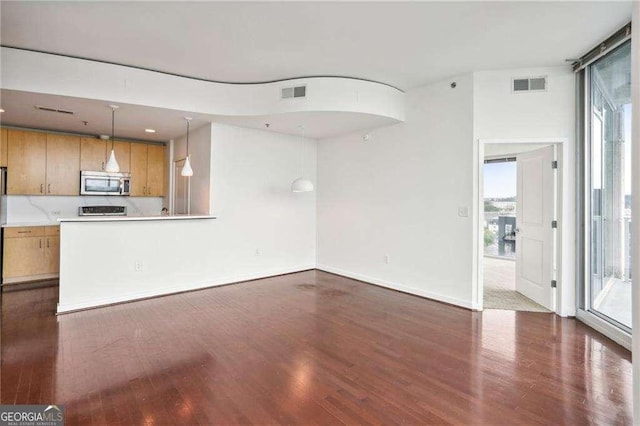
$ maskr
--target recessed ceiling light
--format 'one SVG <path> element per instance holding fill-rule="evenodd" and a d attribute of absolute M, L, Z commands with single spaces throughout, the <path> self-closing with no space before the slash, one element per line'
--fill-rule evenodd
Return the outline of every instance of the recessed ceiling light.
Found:
<path fill-rule="evenodd" d="M 0 108 L 0 113 L 4 113 L 5 111 L 5 110 Z"/>
<path fill-rule="evenodd" d="M 155 133 L 156 131 L 155 129 L 147 128 L 146 127 L 145 132 L 150 133 Z"/>

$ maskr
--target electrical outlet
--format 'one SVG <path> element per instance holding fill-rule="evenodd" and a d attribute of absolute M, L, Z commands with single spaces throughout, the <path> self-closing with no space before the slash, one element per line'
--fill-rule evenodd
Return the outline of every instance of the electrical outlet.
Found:
<path fill-rule="evenodd" d="M 61 211 L 59 210 L 53 210 L 55 211 L 51 211 L 51 214 L 55 216 L 59 216 L 61 213 Z"/>
<path fill-rule="evenodd" d="M 134 270 L 137 272 L 142 272 L 144 269 L 144 265 L 142 261 L 138 261 L 134 262 Z"/>
<path fill-rule="evenodd" d="M 389 264 L 390 263 L 390 259 L 389 255 L 384 255 L 383 259 L 385 264 Z"/>
<path fill-rule="evenodd" d="M 260 256 L 260 249 L 257 248 L 255 251 L 255 256 Z"/>

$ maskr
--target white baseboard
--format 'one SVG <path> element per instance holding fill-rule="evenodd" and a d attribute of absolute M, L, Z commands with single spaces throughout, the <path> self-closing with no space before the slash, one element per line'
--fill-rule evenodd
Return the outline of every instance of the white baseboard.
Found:
<path fill-rule="evenodd" d="M 433 300 L 450 304 L 472 310 L 477 310 L 477 308 L 472 302 L 432 292 L 426 290 L 376 278 L 365 275 L 344 270 L 325 265 L 317 265 L 315 269 L 339 275 L 388 288 L 402 292 L 419 296 Z"/>
<path fill-rule="evenodd" d="M 136 292 L 125 293 L 104 298 L 98 298 L 70 303 L 66 303 L 62 300 L 63 294 L 61 291 L 61 300 L 57 307 L 57 314 L 69 313 L 75 311 L 101 307 L 115 304 L 128 302 L 196 290 L 212 287 L 237 283 L 292 273 L 315 269 L 315 265 L 301 265 L 292 267 L 267 269 L 263 271 L 246 274 L 241 274 L 197 282 L 182 283 L 166 287 Z M 61 289 L 64 284 L 61 280 Z"/>

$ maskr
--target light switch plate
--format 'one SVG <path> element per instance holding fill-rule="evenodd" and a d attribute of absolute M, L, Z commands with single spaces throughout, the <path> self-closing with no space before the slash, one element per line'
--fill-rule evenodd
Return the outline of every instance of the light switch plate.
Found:
<path fill-rule="evenodd" d="M 469 217 L 469 208 L 465 206 L 459 206 L 458 209 L 458 216 L 461 217 Z"/>

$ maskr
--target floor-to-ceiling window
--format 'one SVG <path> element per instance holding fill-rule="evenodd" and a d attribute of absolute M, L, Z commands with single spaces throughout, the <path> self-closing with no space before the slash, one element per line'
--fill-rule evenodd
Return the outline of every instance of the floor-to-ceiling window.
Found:
<path fill-rule="evenodd" d="M 584 128 L 582 153 L 583 159 L 583 250 L 584 260 L 579 305 L 583 312 L 593 315 L 620 330 L 630 332 L 632 313 L 631 299 L 632 278 L 631 274 L 632 248 L 630 243 L 631 213 L 631 41 L 624 41 L 582 69 Z"/>

